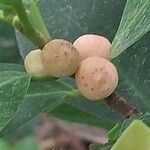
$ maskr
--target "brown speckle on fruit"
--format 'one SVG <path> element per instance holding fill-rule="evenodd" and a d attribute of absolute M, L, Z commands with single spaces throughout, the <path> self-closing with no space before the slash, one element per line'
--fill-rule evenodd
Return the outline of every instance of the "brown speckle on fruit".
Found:
<path fill-rule="evenodd" d="M 96 68 L 95 71 L 96 72 L 99 70 Z"/>
<path fill-rule="evenodd" d="M 67 56 L 67 52 L 65 50 L 64 55 Z"/>
<path fill-rule="evenodd" d="M 84 76 L 82 76 L 81 79 L 84 79 Z"/>
<path fill-rule="evenodd" d="M 86 83 L 83 85 L 86 87 L 89 85 Z"/>
<path fill-rule="evenodd" d="M 79 63 L 79 54 L 78 52 L 71 43 L 62 39 L 54 39 L 45 45 L 42 52 L 42 56 L 44 67 L 47 73 L 54 77 L 62 77 L 69 76 L 73 74 L 74 74 L 78 67 Z M 57 54 L 57 59 L 56 57 Z"/>
<path fill-rule="evenodd" d="M 75 78 L 77 86 L 81 92 L 84 96 L 91 100 L 98 100 L 103 99 L 107 97 L 114 91 L 117 86 L 118 82 L 118 75 L 116 67 L 110 62 L 107 60 L 103 58 L 97 57 L 88 57 L 87 59 L 83 60 L 80 64 L 78 69 L 75 75 Z M 103 70 L 99 69 L 96 68 L 103 68 Z M 84 76 L 86 78 L 81 78 Z M 105 73 L 103 72 L 107 72 L 107 74 Z"/>
<path fill-rule="evenodd" d="M 93 89 L 95 88 L 91 88 L 91 91 L 95 90 Z"/>

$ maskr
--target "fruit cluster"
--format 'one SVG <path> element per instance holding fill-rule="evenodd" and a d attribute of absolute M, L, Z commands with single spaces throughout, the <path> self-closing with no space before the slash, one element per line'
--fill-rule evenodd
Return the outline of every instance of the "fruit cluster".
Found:
<path fill-rule="evenodd" d="M 42 50 L 39 49 L 31 51 L 25 58 L 25 65 L 26 71 L 30 74 L 35 77 L 43 77 L 49 76 L 58 78 L 63 77 L 70 76 L 75 73 L 75 78 L 77 86 L 82 94 L 86 97 L 91 100 L 98 100 L 103 99 L 107 97 L 114 91 L 117 86 L 118 82 L 118 75 L 116 67 L 109 61 L 110 43 L 107 39 L 101 36 L 89 34 L 90 35 L 84 35 L 78 38 L 73 44 L 69 42 L 62 39 L 55 39 L 47 43 Z"/>

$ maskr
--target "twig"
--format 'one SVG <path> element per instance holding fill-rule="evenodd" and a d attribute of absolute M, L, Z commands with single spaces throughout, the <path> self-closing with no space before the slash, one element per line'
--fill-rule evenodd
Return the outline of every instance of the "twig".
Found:
<path fill-rule="evenodd" d="M 50 40 L 50 37 L 46 36 L 48 35 L 45 35 L 32 24 L 29 19 L 26 11 L 21 0 L 12 0 L 12 3 L 19 18 L 20 24 L 21 22 L 22 28 L 19 30 L 23 31 L 23 34 L 27 36 L 36 46 L 41 47 Z"/>
<path fill-rule="evenodd" d="M 131 116 L 136 114 L 138 113 L 138 109 L 133 106 L 132 106 L 129 104 L 127 102 L 124 98 L 117 93 L 115 92 L 114 92 L 107 98 L 105 99 L 107 100 L 105 100 L 107 104 L 111 107 L 115 109 L 122 114 L 127 118 L 131 117 Z"/>

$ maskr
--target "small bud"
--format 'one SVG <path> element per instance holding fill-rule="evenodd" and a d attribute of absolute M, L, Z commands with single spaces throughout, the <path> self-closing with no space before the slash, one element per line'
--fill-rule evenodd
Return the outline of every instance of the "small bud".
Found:
<path fill-rule="evenodd" d="M 20 21 L 18 16 L 16 16 L 18 15 L 14 16 L 12 23 L 13 27 L 19 31 L 23 32 L 23 27 Z"/>
<path fill-rule="evenodd" d="M 79 54 L 75 47 L 69 42 L 62 39 L 55 39 L 46 44 L 43 49 L 42 53 L 42 57 L 44 66 L 47 73 L 54 77 L 62 77 L 69 76 L 73 74 L 74 74 L 78 67 L 79 63 Z"/>
<path fill-rule="evenodd" d="M 83 60 L 80 64 L 78 69 L 75 75 L 75 78 L 77 86 L 82 94 L 87 98 L 91 100 L 98 100 L 103 99 L 107 97 L 114 91 L 117 86 L 118 82 L 118 75 L 116 67 L 110 62 L 107 60 L 103 58 L 97 57 L 88 57 L 87 59 Z"/>
<path fill-rule="evenodd" d="M 84 35 L 79 37 L 73 44 L 77 49 L 80 55 L 80 61 L 81 61 L 89 57 L 94 56 L 100 57 L 104 58 L 109 59 L 109 55 L 110 49 L 111 44 L 110 44 L 109 40 L 104 37 L 97 35 L 87 34 L 89 35 Z"/>
<path fill-rule="evenodd" d="M 24 62 L 25 68 L 28 73 L 34 77 L 40 77 L 45 76 L 44 69 L 44 68 L 41 55 L 42 51 L 39 49 L 35 50 L 34 50 L 29 53 L 26 57 Z"/>

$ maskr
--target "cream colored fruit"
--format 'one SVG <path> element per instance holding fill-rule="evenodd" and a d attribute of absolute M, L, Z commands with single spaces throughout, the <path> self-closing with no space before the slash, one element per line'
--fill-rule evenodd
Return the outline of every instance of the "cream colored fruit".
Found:
<path fill-rule="evenodd" d="M 44 68 L 41 56 L 42 51 L 39 49 L 35 50 L 34 50 L 29 53 L 26 57 L 24 61 L 24 65 L 27 72 L 31 75 L 35 77 L 41 77 L 45 75 L 44 70 Z"/>
<path fill-rule="evenodd" d="M 78 67 L 79 63 L 79 54 L 75 47 L 69 42 L 61 39 L 55 39 L 46 44 L 43 49 L 42 53 L 42 57 L 44 66 L 47 73 L 54 77 L 62 77 L 69 76 L 73 74 L 74 74 Z"/>
<path fill-rule="evenodd" d="M 85 35 L 81 36 L 72 44 L 77 48 L 77 49 L 80 55 L 80 61 L 81 61 L 87 58 L 92 56 L 96 56 L 104 58 L 109 59 L 110 48 L 111 44 L 110 44 L 109 40 L 102 36 L 90 34 Z"/>
<path fill-rule="evenodd" d="M 82 94 L 87 98 L 91 100 L 99 100 L 107 97 L 114 91 L 117 86 L 118 82 L 118 75 L 116 67 L 110 62 L 107 60 L 103 58 L 97 57 L 88 57 L 87 59 L 83 60 L 80 64 L 78 69 L 75 75 L 75 78 L 77 86 Z"/>

